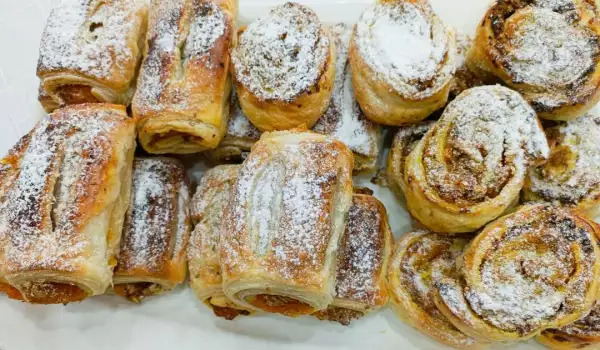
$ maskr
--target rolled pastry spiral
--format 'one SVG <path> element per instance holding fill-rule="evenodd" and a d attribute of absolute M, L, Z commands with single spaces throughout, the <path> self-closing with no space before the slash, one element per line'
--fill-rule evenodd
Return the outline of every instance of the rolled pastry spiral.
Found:
<path fill-rule="evenodd" d="M 489 9 L 478 28 L 474 44 L 468 55 L 468 65 L 475 71 L 497 79 L 520 92 L 534 108 L 540 118 L 555 120 L 569 120 L 581 115 L 595 105 L 600 98 L 600 19 L 597 1 L 583 0 L 499 0 Z"/>
<path fill-rule="evenodd" d="M 600 116 L 589 113 L 574 120 L 556 126 L 546 130 L 551 147 L 551 152 L 548 162 L 532 169 L 527 177 L 524 188 L 524 199 L 528 201 L 545 201 L 578 208 L 584 211 L 592 218 L 600 216 L 600 144 L 598 140 L 600 133 Z"/>
<path fill-rule="evenodd" d="M 600 303 L 596 303 L 589 315 L 569 325 L 556 329 L 549 329 L 542 332 L 536 339 L 540 343 L 552 349 L 561 350 L 566 350 L 597 349 L 600 344 Z"/>
<path fill-rule="evenodd" d="M 410 213 L 427 228 L 436 232 L 472 232 L 501 215 L 518 200 L 528 169 L 538 161 L 547 158 L 549 152 L 548 143 L 534 111 L 517 92 L 500 86 L 485 86 L 467 90 L 450 103 L 439 120 L 425 135 L 406 158 L 404 169 L 405 194 Z"/>
<path fill-rule="evenodd" d="M 442 343 L 455 348 L 464 349 L 478 349 L 483 347 L 484 343 L 466 335 L 454 326 L 439 310 L 434 302 L 434 281 L 452 271 L 456 260 L 470 240 L 467 235 L 457 235 L 437 234 L 423 229 L 405 234 L 396 244 L 388 272 L 388 282 L 392 297 L 391 302 L 392 308 L 397 316 L 409 324 Z"/>
<path fill-rule="evenodd" d="M 514 213 L 501 218 L 491 223 L 471 242 L 457 262 L 457 274 L 436 281 L 436 304 L 441 311 L 460 330 L 474 337 L 498 341 L 516 341 L 528 339 L 549 328 L 561 327 L 580 319 L 592 309 L 598 293 L 600 266 L 600 252 L 596 238 L 600 231 L 598 225 L 578 212 L 548 204 L 526 205 Z"/>
<path fill-rule="evenodd" d="M 380 0 L 362 14 L 356 25 L 350 47 L 350 61 L 356 98 L 367 117 L 377 123 L 389 125 L 399 125 L 420 121 L 446 104 L 455 68 L 455 42 L 454 33 L 446 28 L 426 0 Z"/>

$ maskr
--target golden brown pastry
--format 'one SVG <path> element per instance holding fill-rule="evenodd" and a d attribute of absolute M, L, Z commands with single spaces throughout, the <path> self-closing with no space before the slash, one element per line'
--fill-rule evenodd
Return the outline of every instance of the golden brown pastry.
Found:
<path fill-rule="evenodd" d="M 356 99 L 367 117 L 375 122 L 387 125 L 399 125 L 418 122 L 446 104 L 455 68 L 455 42 L 454 33 L 446 28 L 434 12 L 427 0 L 380 0 L 364 12 L 355 27 L 349 54 Z"/>
<path fill-rule="evenodd" d="M 584 211 L 592 218 L 600 216 L 600 116 L 592 114 L 587 114 L 568 122 L 560 124 L 546 130 L 551 147 L 551 152 L 548 162 L 531 170 L 525 182 L 523 198 L 527 201 L 545 201 L 578 208 Z"/>
<path fill-rule="evenodd" d="M 41 120 L 31 133 L 1 161 L 0 204 L 0 277 L 21 293 L 22 298 L 28 302 L 46 304 L 80 301 L 90 296 L 101 294 L 110 286 L 123 225 L 123 218 L 129 202 L 131 182 L 131 166 L 134 148 L 134 122 L 127 117 L 124 106 L 105 104 L 83 104 L 59 109 Z"/>
<path fill-rule="evenodd" d="M 334 83 L 336 65 L 335 46 L 329 32 L 311 9 L 296 3 L 289 2 L 274 8 L 265 16 L 252 23 L 239 33 L 237 46 L 232 49 L 232 64 L 241 107 L 251 122 L 261 131 L 284 130 L 299 127 L 311 128 L 328 108 Z"/>
<path fill-rule="evenodd" d="M 114 292 L 136 303 L 149 296 L 156 295 L 169 290 L 184 281 L 186 274 L 186 250 L 191 228 L 189 213 L 189 186 L 185 168 L 181 162 L 173 158 L 158 157 L 154 158 L 136 158 L 133 163 L 132 187 L 130 204 L 126 214 L 117 266 L 113 276 Z"/>
<path fill-rule="evenodd" d="M 222 220 L 220 243 L 220 257 L 224 294 L 235 303 L 250 310 L 260 310 L 292 316 L 310 314 L 326 308 L 333 300 L 336 276 L 335 270 L 338 246 L 344 230 L 344 221 L 352 202 L 352 153 L 344 144 L 330 137 L 310 132 L 289 131 L 265 133 L 255 145 L 241 168 L 238 179 L 232 189 L 229 203 Z"/>
<path fill-rule="evenodd" d="M 549 151 L 548 143 L 534 111 L 517 92 L 500 86 L 485 86 L 467 90 L 450 103 L 439 120 L 416 145 L 405 160 L 404 169 L 404 179 L 394 176 L 393 181 L 403 182 L 409 213 L 429 229 L 435 232 L 473 232 L 500 215 L 517 202 L 529 168 L 539 161 L 547 159 Z"/>
<path fill-rule="evenodd" d="M 449 99 L 452 100 L 466 90 L 475 87 L 485 85 L 486 82 L 480 77 L 475 74 L 467 65 L 466 58 L 469 50 L 473 44 L 473 38 L 461 32 L 456 32 L 456 56 L 455 61 L 456 71 L 450 88 Z"/>
<path fill-rule="evenodd" d="M 221 165 L 207 171 L 203 176 L 192 200 L 191 211 L 195 227 L 192 233 L 188 250 L 188 255 L 190 274 L 190 285 L 198 298 L 211 308 L 216 316 L 231 320 L 240 315 L 248 315 L 250 311 L 236 305 L 224 294 L 222 286 L 222 276 L 219 255 L 220 228 L 225 209 L 229 201 L 232 189 L 238 176 L 241 165 Z"/>
<path fill-rule="evenodd" d="M 334 321 L 347 326 L 353 319 L 357 319 L 370 312 L 375 311 L 385 306 L 389 297 L 386 279 L 388 263 L 393 243 L 393 237 L 388 222 L 386 210 L 382 203 L 373 196 L 364 194 L 354 194 L 346 223 L 346 229 L 339 248 L 337 262 L 337 276 L 333 302 L 328 308 L 314 314 L 318 319 Z"/>
<path fill-rule="evenodd" d="M 474 45 L 468 54 L 468 66 L 481 76 L 491 76 L 520 92 L 534 108 L 540 118 L 556 120 L 569 120 L 581 115 L 594 106 L 600 99 L 600 20 L 598 2 L 594 0 L 563 0 L 559 1 L 539 0 L 501 0 L 490 7 L 477 29 Z"/>
<path fill-rule="evenodd" d="M 542 332 L 535 340 L 551 349 L 560 350 L 574 350 L 597 349 L 600 345 L 600 303 L 597 302 L 595 307 L 592 310 L 589 315 L 573 323 L 558 329 L 548 329 Z"/>
<path fill-rule="evenodd" d="M 230 64 L 229 47 L 233 39 L 235 18 L 237 14 L 237 0 L 159 0 L 153 2 L 150 10 L 149 25 L 145 49 L 145 57 L 141 67 L 137 90 L 132 103 L 133 113 L 138 120 L 137 127 L 141 146 L 149 153 L 160 154 L 170 153 L 185 154 L 194 153 L 217 147 L 225 132 L 229 113 L 229 99 L 231 88 L 229 69 Z"/>
<path fill-rule="evenodd" d="M 143 1 L 131 0 L 67 0 L 61 2 L 50 13 L 41 40 L 37 70 L 37 74 L 40 79 L 39 99 L 45 110 L 49 112 L 59 107 L 71 104 L 102 102 L 116 103 L 128 105 L 135 89 L 135 77 L 142 54 L 142 45 L 146 27 L 147 7 Z"/>
<path fill-rule="evenodd" d="M 487 225 L 474 239 L 457 262 L 457 270 L 454 276 L 443 277 L 436 282 L 436 305 L 455 326 L 466 334 L 495 341 L 514 341 L 525 340 L 538 334 L 545 329 L 562 327 L 583 317 L 591 310 L 597 297 L 600 278 L 600 252 L 596 238 L 600 231 L 598 225 L 578 212 L 548 204 L 523 206 L 516 212 L 501 218 Z"/>
<path fill-rule="evenodd" d="M 456 260 L 462 253 L 464 248 L 470 240 L 470 236 L 432 233 L 426 230 L 418 230 L 403 235 L 395 245 L 388 273 L 388 282 L 391 294 L 391 306 L 396 315 L 407 323 L 440 342 L 451 347 L 461 349 L 480 349 L 486 346 L 486 341 L 478 340 L 464 334 L 451 323 L 440 311 L 434 303 L 435 287 L 435 282 L 452 271 Z"/>
<path fill-rule="evenodd" d="M 330 135 L 345 143 L 354 153 L 355 164 L 354 171 L 374 170 L 379 153 L 380 135 L 381 131 L 379 126 L 366 119 L 355 98 L 348 59 L 348 50 L 352 28 L 345 24 L 338 24 L 332 27 L 332 35 L 336 49 L 336 70 L 334 87 L 329 108 L 313 127 L 313 131 Z"/>

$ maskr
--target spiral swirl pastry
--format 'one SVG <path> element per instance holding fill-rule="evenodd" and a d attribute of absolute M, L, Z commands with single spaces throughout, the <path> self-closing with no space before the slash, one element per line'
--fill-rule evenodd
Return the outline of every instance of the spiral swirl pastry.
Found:
<path fill-rule="evenodd" d="M 600 229 L 594 222 L 578 212 L 547 204 L 522 206 L 517 212 L 503 217 L 491 223 L 471 242 L 457 262 L 457 275 L 442 278 L 436 282 L 436 304 L 440 310 L 459 329 L 470 336 L 497 341 L 515 341 L 528 339 L 549 328 L 562 327 L 581 318 L 591 310 L 598 294 L 600 267 L 600 252 L 596 238 Z"/>
<path fill-rule="evenodd" d="M 380 0 L 362 14 L 356 25 L 351 43 L 349 55 L 356 98 L 367 117 L 377 123 L 389 125 L 400 125 L 419 121 L 424 119 L 446 103 L 455 69 L 455 42 L 454 33 L 446 28 L 426 0 Z"/>
<path fill-rule="evenodd" d="M 536 339 L 540 343 L 552 349 L 561 350 L 566 350 L 597 349 L 600 344 L 600 303 L 596 303 L 589 315 L 569 325 L 556 329 L 549 329 L 542 332 Z"/>
<path fill-rule="evenodd" d="M 504 213 L 506 209 L 517 202 L 528 169 L 537 161 L 547 158 L 549 151 L 547 140 L 533 110 L 517 92 L 498 86 L 485 86 L 467 90 L 450 103 L 439 120 L 425 135 L 406 158 L 404 174 L 405 190 L 409 213 L 429 229 L 436 232 L 473 232 Z"/>
<path fill-rule="evenodd" d="M 600 19 L 597 2 L 588 0 L 498 0 L 488 11 L 478 27 L 474 45 L 468 55 L 468 64 L 474 70 L 484 75 L 498 79 L 521 93 L 534 108 L 541 118 L 555 120 L 569 120 L 581 115 L 595 105 L 600 98 Z"/>
<path fill-rule="evenodd" d="M 568 206 L 576 207 L 586 212 L 588 216 L 594 218 L 600 216 L 600 144 L 598 140 L 600 133 L 600 116 L 588 114 L 573 120 L 553 127 L 546 130 L 551 147 L 551 152 L 548 162 L 531 170 L 524 187 L 524 199 L 528 201 L 545 201 Z"/>
<path fill-rule="evenodd" d="M 478 349 L 483 347 L 484 343 L 464 334 L 451 323 L 440 311 L 434 303 L 435 289 L 434 285 L 436 280 L 451 273 L 456 261 L 469 241 L 469 237 L 464 235 L 438 234 L 423 230 L 406 233 L 396 245 L 393 254 L 388 271 L 388 283 L 392 294 L 391 302 L 392 308 L 398 317 L 419 330 L 446 345 L 461 349 Z"/>

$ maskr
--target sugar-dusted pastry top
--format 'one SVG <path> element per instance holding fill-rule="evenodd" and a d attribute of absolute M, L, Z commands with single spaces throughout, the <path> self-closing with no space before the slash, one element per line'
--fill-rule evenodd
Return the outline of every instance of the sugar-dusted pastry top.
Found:
<path fill-rule="evenodd" d="M 412 96 L 430 96 L 444 87 L 452 77 L 454 70 L 454 39 L 449 33 L 436 15 L 427 1 L 384 1 L 372 6 L 364 12 L 356 25 L 355 42 L 359 52 L 363 59 L 377 75 L 377 78 L 386 82 L 399 93 Z"/>
<path fill-rule="evenodd" d="M 551 146 L 551 153 L 548 162 L 533 169 L 530 173 L 527 191 L 531 191 L 536 199 L 576 206 L 580 201 L 588 199 L 600 201 L 600 116 L 589 113 L 573 120 L 548 129 L 547 133 Z"/>
<path fill-rule="evenodd" d="M 159 157 L 155 158 L 135 158 L 133 165 L 132 188 L 130 205 L 126 215 L 118 261 L 115 273 L 139 269 L 156 273 L 167 272 L 171 259 L 176 259 L 185 247 L 184 243 L 189 230 L 189 190 L 185 168 L 179 161 L 173 158 Z"/>
<path fill-rule="evenodd" d="M 106 202 L 114 200 L 114 182 L 119 181 L 114 164 L 121 151 L 114 148 L 125 133 L 133 134 L 133 121 L 128 119 L 123 106 L 104 104 L 87 104 L 60 109 L 42 119 L 31 133 L 27 136 L 2 160 L 0 175 L 3 180 L 0 184 L 1 199 L 0 204 L 0 250 L 3 254 L 2 271 L 3 275 L 36 270 L 44 270 L 72 272 L 83 268 L 94 247 L 88 233 L 83 230 L 95 216 L 105 209 Z"/>
<path fill-rule="evenodd" d="M 314 131 L 330 135 L 345 143 L 354 153 L 370 157 L 377 157 L 379 148 L 377 126 L 365 117 L 354 97 L 354 93 L 348 61 L 348 51 L 352 27 L 341 23 L 332 27 L 332 36 L 335 42 L 336 50 L 336 73 L 332 98 L 329 108 L 313 127 Z"/>
<path fill-rule="evenodd" d="M 114 82 L 116 78 L 123 77 L 123 85 L 127 84 L 133 78 L 140 48 L 138 48 L 138 36 L 143 33 L 141 29 L 144 25 L 145 5 L 143 1 L 131 0 L 62 0 L 50 13 L 41 40 L 38 65 L 38 75 L 54 71 L 71 70 L 89 76 Z"/>
<path fill-rule="evenodd" d="M 235 88 L 234 88 L 231 95 L 230 108 L 230 114 L 226 132 L 226 136 L 238 138 L 246 138 L 254 140 L 258 140 L 262 132 L 257 129 L 249 120 L 241 108 Z"/>
<path fill-rule="evenodd" d="M 276 100 L 291 101 L 317 83 L 326 69 L 328 60 L 332 59 L 329 53 L 330 43 L 329 35 L 317 16 L 312 10 L 300 4 L 290 2 L 272 8 L 269 13 L 249 25 L 239 36 L 237 45 L 232 51 L 232 59 L 236 80 L 260 100 Z"/>
<path fill-rule="evenodd" d="M 197 109 L 211 102 L 203 95 L 202 90 L 210 89 L 211 85 L 222 83 L 222 71 L 226 70 L 229 63 L 227 55 L 233 31 L 233 14 L 214 1 L 182 0 L 154 1 L 150 11 L 146 54 L 140 70 L 137 90 L 133 103 L 142 113 L 147 110 L 154 111 L 166 110 L 183 112 Z"/>

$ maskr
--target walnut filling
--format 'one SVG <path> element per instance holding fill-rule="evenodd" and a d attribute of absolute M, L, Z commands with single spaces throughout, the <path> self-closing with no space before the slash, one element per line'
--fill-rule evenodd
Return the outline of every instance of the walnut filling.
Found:
<path fill-rule="evenodd" d="M 55 304 L 82 301 L 88 297 L 88 293 L 79 287 L 74 285 L 64 283 L 45 282 L 41 283 L 27 283 L 20 287 L 23 295 L 28 302 L 36 304 Z"/>
<path fill-rule="evenodd" d="M 141 282 L 137 283 L 127 283 L 115 285 L 113 289 L 115 293 L 121 296 L 126 298 L 130 301 L 138 303 L 146 297 L 154 295 L 161 293 L 165 289 L 160 285 L 155 283 L 147 282 Z"/>
<path fill-rule="evenodd" d="M 247 310 L 242 310 L 230 307 L 223 307 L 212 305 L 213 312 L 217 317 L 221 317 L 227 320 L 232 320 L 236 318 L 237 316 L 241 315 L 246 316 L 250 314 Z"/>
<path fill-rule="evenodd" d="M 252 298 L 248 301 L 250 304 L 267 312 L 277 313 L 292 317 L 297 316 L 311 314 L 315 311 L 313 307 L 307 304 L 292 298 L 281 296 L 264 294 L 260 294 Z"/>
<path fill-rule="evenodd" d="M 69 84 L 58 87 L 56 90 L 56 94 L 63 100 L 65 104 L 72 104 L 91 103 L 102 102 L 96 97 L 92 94 L 92 87 L 87 85 Z"/>
<path fill-rule="evenodd" d="M 326 309 L 317 312 L 313 315 L 320 320 L 326 320 L 330 321 L 337 322 L 345 326 L 349 325 L 352 320 L 360 319 L 363 315 L 363 313 L 359 311 L 337 307 L 330 306 Z"/>

